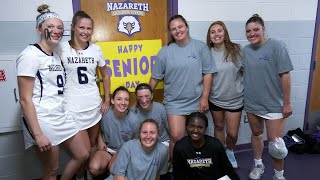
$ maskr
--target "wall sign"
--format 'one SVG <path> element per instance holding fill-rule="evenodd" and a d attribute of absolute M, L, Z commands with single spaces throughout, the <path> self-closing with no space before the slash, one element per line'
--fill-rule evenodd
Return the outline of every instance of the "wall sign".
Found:
<path fill-rule="evenodd" d="M 156 58 L 157 53 L 158 53 L 162 46 L 161 40 L 160 39 L 156 40 L 148 40 L 126 41 L 102 42 L 95 43 L 100 46 L 102 49 L 104 57 L 106 63 L 106 67 L 110 76 L 111 83 L 110 92 L 112 93 L 117 87 L 121 86 L 125 86 L 130 92 L 134 92 L 137 85 L 141 83 L 148 83 L 151 75 L 152 67 Z M 163 90 L 163 83 L 162 82 L 156 87 Z M 105 94 L 104 93 L 101 84 L 100 85 L 101 95 Z"/>
<path fill-rule="evenodd" d="M 3 69 L 1 70 L 0 71 L 0 81 L 6 81 L 6 79 L 5 70 Z"/>
<path fill-rule="evenodd" d="M 113 17 L 114 16 L 118 16 L 119 18 L 117 29 L 119 33 L 120 32 L 123 33 L 130 37 L 135 33 L 140 32 L 141 32 L 141 25 L 139 21 L 139 16 L 144 16 L 145 12 L 149 12 L 149 3 L 141 2 L 134 2 L 127 0 L 123 2 L 106 2 L 106 11 L 111 13 Z"/>

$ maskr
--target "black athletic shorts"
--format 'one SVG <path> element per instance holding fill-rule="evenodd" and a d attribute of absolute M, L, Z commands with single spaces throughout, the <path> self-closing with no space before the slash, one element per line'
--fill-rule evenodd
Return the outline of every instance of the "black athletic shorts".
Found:
<path fill-rule="evenodd" d="M 212 111 L 221 111 L 236 112 L 241 112 L 244 108 L 244 106 L 241 107 L 237 109 L 228 109 L 220 107 L 215 105 L 209 101 L 209 109 Z"/>

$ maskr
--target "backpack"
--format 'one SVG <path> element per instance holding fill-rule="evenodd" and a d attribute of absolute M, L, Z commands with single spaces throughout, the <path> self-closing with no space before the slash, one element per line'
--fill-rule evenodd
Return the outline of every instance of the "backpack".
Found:
<path fill-rule="evenodd" d="M 286 135 L 283 138 L 287 147 L 289 151 L 299 154 L 307 153 L 312 154 L 320 154 L 320 143 L 311 136 L 307 134 L 305 134 L 300 128 L 296 128 L 298 129 L 288 131 Z"/>

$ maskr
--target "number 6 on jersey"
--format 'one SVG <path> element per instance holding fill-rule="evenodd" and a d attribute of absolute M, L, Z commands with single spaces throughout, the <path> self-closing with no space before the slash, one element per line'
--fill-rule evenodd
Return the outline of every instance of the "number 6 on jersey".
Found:
<path fill-rule="evenodd" d="M 87 84 L 88 82 L 88 77 L 84 71 L 87 71 L 87 67 L 79 67 L 77 68 L 78 80 L 79 84 Z"/>

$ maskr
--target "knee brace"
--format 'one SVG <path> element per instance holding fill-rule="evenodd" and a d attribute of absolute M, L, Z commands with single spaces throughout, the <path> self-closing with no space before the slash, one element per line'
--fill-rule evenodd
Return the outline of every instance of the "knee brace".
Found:
<path fill-rule="evenodd" d="M 273 140 L 274 141 L 269 142 L 269 154 L 273 157 L 279 159 L 283 159 L 287 156 L 288 152 L 287 148 L 286 148 L 284 140 L 280 137 L 278 137 Z"/>

